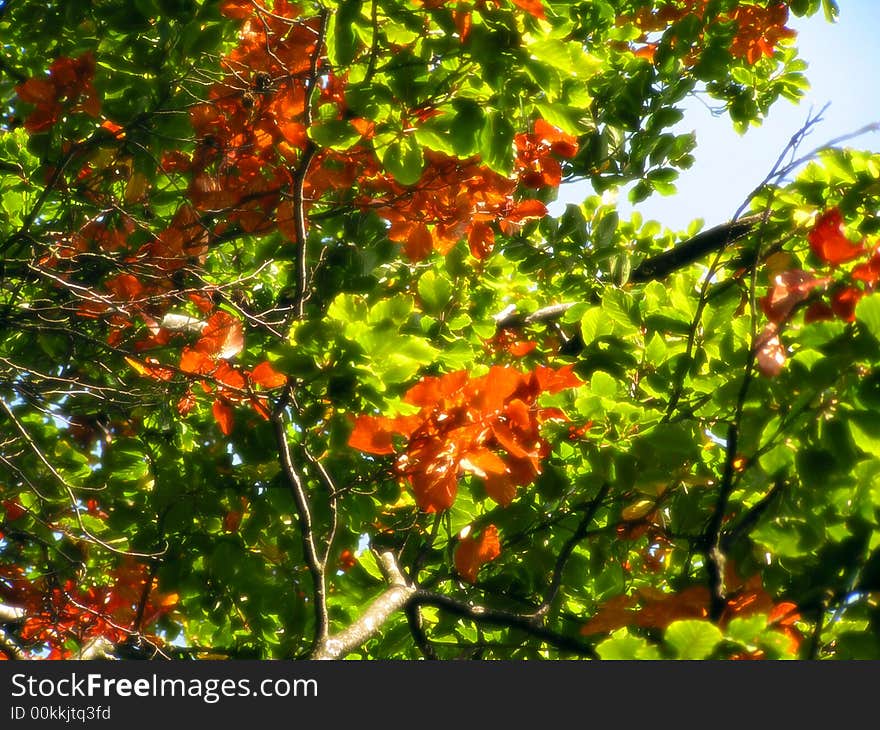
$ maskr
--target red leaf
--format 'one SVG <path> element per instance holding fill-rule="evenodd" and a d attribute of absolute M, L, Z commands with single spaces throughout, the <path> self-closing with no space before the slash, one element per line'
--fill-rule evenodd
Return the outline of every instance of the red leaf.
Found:
<path fill-rule="evenodd" d="M 221 361 L 213 374 L 214 378 L 224 385 L 234 389 L 241 390 L 245 388 L 246 382 L 244 377 L 241 372 L 225 361 Z"/>
<path fill-rule="evenodd" d="M 527 199 L 516 204 L 511 212 L 507 215 L 507 219 L 513 222 L 519 222 L 528 219 L 542 218 L 547 215 L 547 209 L 544 203 L 535 199 Z"/>
<path fill-rule="evenodd" d="M 19 519 L 27 514 L 27 510 L 15 499 L 2 500 L 2 505 L 6 513 L 7 520 L 11 522 Z"/>
<path fill-rule="evenodd" d="M 842 213 L 836 208 L 832 208 L 819 217 L 808 237 L 812 252 L 825 263 L 836 265 L 849 261 L 860 256 L 864 251 L 864 243 L 855 244 L 845 237 Z"/>
<path fill-rule="evenodd" d="M 342 572 L 346 572 L 352 568 L 357 564 L 357 558 L 352 551 L 348 549 L 344 549 L 340 554 L 338 562 L 339 568 Z"/>
<path fill-rule="evenodd" d="M 552 394 L 559 392 L 564 389 L 580 387 L 583 383 L 579 377 L 573 372 L 574 364 L 569 364 L 556 369 L 543 366 L 537 366 L 533 372 L 540 390 Z"/>
<path fill-rule="evenodd" d="M 495 239 L 494 232 L 489 224 L 479 221 L 472 223 L 468 237 L 468 244 L 472 255 L 479 260 L 486 258 L 492 251 Z"/>
<path fill-rule="evenodd" d="M 880 251 L 876 251 L 869 261 L 855 266 L 852 271 L 852 278 L 858 280 L 863 281 L 870 285 L 876 284 L 880 278 Z"/>
<path fill-rule="evenodd" d="M 294 215 L 294 208 L 290 201 L 285 200 L 280 203 L 277 209 L 276 216 L 276 221 L 279 231 L 291 242 L 296 243 L 299 236 L 298 230 Z"/>
<path fill-rule="evenodd" d="M 392 440 L 392 432 L 386 428 L 387 419 L 381 417 L 366 415 L 360 415 L 355 418 L 355 426 L 348 440 L 348 445 L 361 451 L 378 455 L 393 454 L 394 450 Z"/>
<path fill-rule="evenodd" d="M 212 408 L 213 415 L 223 434 L 228 436 L 231 433 L 233 425 L 233 408 L 224 400 L 219 398 L 214 401 Z"/>
<path fill-rule="evenodd" d="M 204 375 L 210 373 L 214 368 L 214 363 L 205 353 L 187 346 L 183 348 L 181 355 L 180 368 L 183 372 L 200 375 Z"/>
<path fill-rule="evenodd" d="M 804 317 L 806 323 L 831 320 L 834 318 L 834 312 L 828 303 L 821 301 L 816 301 L 809 306 Z"/>
<path fill-rule="evenodd" d="M 21 100 L 31 104 L 50 104 L 56 99 L 56 87 L 49 79 L 43 78 L 31 78 L 16 87 L 16 92 Z"/>
<path fill-rule="evenodd" d="M 513 4 L 529 13 L 530 14 L 535 17 L 542 20 L 546 19 L 546 15 L 541 0 L 512 0 Z"/>
<path fill-rule="evenodd" d="M 847 287 L 834 293 L 831 298 L 831 306 L 832 310 L 837 317 L 843 320 L 851 322 L 855 320 L 855 309 L 858 302 L 864 295 L 864 292 L 853 287 Z"/>
<path fill-rule="evenodd" d="M 771 322 L 758 337 L 755 344 L 756 352 L 756 366 L 759 372 L 768 377 L 774 377 L 781 372 L 787 358 L 786 351 L 779 338 L 777 326 Z"/>
<path fill-rule="evenodd" d="M 410 482 L 418 507 L 428 513 L 438 512 L 448 509 L 453 505 L 457 492 L 458 477 L 456 468 L 448 461 L 433 460 L 424 465 L 424 468 L 412 472 L 409 477 Z"/>
<path fill-rule="evenodd" d="M 504 474 L 507 470 L 507 466 L 503 460 L 496 454 L 490 450 L 485 448 L 482 448 L 466 453 L 460 462 L 460 466 L 463 470 L 484 478 L 489 474 Z"/>
<path fill-rule="evenodd" d="M 761 306 L 768 319 L 772 322 L 779 324 L 788 318 L 795 306 L 808 298 L 812 290 L 817 287 L 824 287 L 830 282 L 829 278 L 818 279 L 801 270 L 790 270 L 778 274 L 774 279 L 773 285 L 767 295 L 760 300 Z"/>
<path fill-rule="evenodd" d="M 244 344 L 242 323 L 230 314 L 222 311 L 218 311 L 208 319 L 207 324 L 195 346 L 197 350 L 213 357 L 225 359 L 231 358 L 242 351 Z"/>
<path fill-rule="evenodd" d="M 283 386 L 287 381 L 287 376 L 274 370 L 267 360 L 256 366 L 250 374 L 251 381 L 256 384 L 269 389 Z"/>
<path fill-rule="evenodd" d="M 475 583 L 480 569 L 483 565 L 494 560 L 501 555 L 501 545 L 499 540 L 497 527 L 491 523 L 482 532 L 479 537 L 475 538 L 469 535 L 461 539 L 455 551 L 454 560 L 456 570 L 462 579 L 470 583 Z"/>
<path fill-rule="evenodd" d="M 408 236 L 404 245 L 404 250 L 407 256 L 411 261 L 416 262 L 420 261 L 427 257 L 433 249 L 433 237 L 425 224 L 421 223 L 412 228 Z"/>
<path fill-rule="evenodd" d="M 223 528 L 225 532 L 233 533 L 238 531 L 243 516 L 241 511 L 228 511 L 224 517 L 223 522 Z"/>

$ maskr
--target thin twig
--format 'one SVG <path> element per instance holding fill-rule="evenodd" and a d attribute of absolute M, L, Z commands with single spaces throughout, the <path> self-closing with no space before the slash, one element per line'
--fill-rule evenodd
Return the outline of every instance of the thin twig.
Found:
<path fill-rule="evenodd" d="M 314 647 L 318 649 L 324 645 L 328 634 L 328 617 L 326 599 L 326 579 L 325 574 L 326 564 L 320 558 L 316 547 L 311 508 L 306 491 L 305 480 L 293 461 L 287 437 L 284 419 L 284 408 L 278 408 L 272 416 L 273 427 L 281 461 L 282 469 L 296 506 L 304 555 L 313 583 L 315 623 L 315 632 Z M 283 403 L 288 398 L 282 398 Z"/>

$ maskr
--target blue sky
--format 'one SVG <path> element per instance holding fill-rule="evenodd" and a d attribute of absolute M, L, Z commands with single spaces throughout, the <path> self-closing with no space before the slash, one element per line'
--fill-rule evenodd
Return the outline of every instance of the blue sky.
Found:
<path fill-rule="evenodd" d="M 823 118 L 801 149 L 803 153 L 873 122 L 880 122 L 880 49 L 877 38 L 880 27 L 880 0 L 838 0 L 840 15 L 836 23 L 829 24 L 821 12 L 811 18 L 791 18 L 789 25 L 797 30 L 800 55 L 809 65 L 806 74 L 812 86 L 799 106 L 780 99 L 761 128 L 752 128 L 743 136 L 737 135 L 726 117 L 713 118 L 703 104 L 695 100 L 687 103 L 685 119 L 676 127 L 677 132 L 697 131 L 696 163 L 679 178 L 677 195 L 666 197 L 655 195 L 637 206 L 644 217 L 655 219 L 672 229 L 681 230 L 694 218 L 704 218 L 707 227 L 728 220 L 751 190 L 761 181 L 790 138 L 803 124 L 811 109 L 817 111 L 827 103 L 831 103 Z M 848 142 L 849 146 L 880 152 L 880 133 L 871 133 Z M 560 192 L 560 202 L 579 202 L 585 194 L 584 187 L 571 185 Z M 627 215 L 631 209 L 626 202 L 625 192 L 620 195 L 621 214 Z"/>

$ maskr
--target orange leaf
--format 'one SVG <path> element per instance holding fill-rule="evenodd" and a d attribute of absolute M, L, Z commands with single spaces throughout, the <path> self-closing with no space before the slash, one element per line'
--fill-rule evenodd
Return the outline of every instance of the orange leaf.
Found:
<path fill-rule="evenodd" d="M 265 396 L 261 397 L 254 397 L 250 399 L 251 406 L 258 415 L 265 420 L 270 420 L 271 415 L 265 403 Z"/>
<path fill-rule="evenodd" d="M 842 215 L 839 209 L 832 208 L 819 217 L 808 237 L 812 252 L 824 262 L 833 265 L 837 265 L 851 260 L 861 255 L 864 251 L 864 245 L 851 242 L 845 235 Z"/>
<path fill-rule="evenodd" d="M 212 412 L 215 419 L 224 435 L 230 435 L 233 425 L 233 409 L 225 400 L 217 398 L 214 402 L 212 408 Z"/>
<path fill-rule="evenodd" d="M 530 459 L 526 458 L 519 458 L 510 457 L 506 458 L 507 470 L 502 474 L 488 474 L 485 480 L 485 487 L 487 495 L 495 502 L 503 507 L 508 506 L 516 496 L 517 487 L 529 484 L 534 478 L 538 472 Z"/>
<path fill-rule="evenodd" d="M 174 377 L 174 373 L 171 369 L 160 366 L 154 358 L 148 358 L 146 363 L 142 363 L 130 357 L 125 356 L 125 361 L 140 375 L 159 380 L 167 381 Z"/>
<path fill-rule="evenodd" d="M 179 367 L 184 372 L 194 374 L 202 375 L 210 373 L 214 368 L 214 363 L 205 353 L 187 346 L 183 348 Z"/>
<path fill-rule="evenodd" d="M 388 419 L 367 415 L 360 415 L 355 418 L 355 426 L 348 440 L 348 445 L 361 451 L 379 455 L 395 453 L 392 442 L 392 432 L 384 427 Z"/>
<path fill-rule="evenodd" d="M 483 565 L 496 559 L 502 553 L 496 525 L 490 524 L 483 531 L 477 539 L 469 535 L 461 539 L 455 551 L 454 560 L 456 570 L 463 579 L 470 583 L 475 583 L 480 569 Z"/>
<path fill-rule="evenodd" d="M 433 249 L 433 237 L 425 224 L 421 223 L 412 228 L 408 236 L 404 245 L 404 250 L 407 256 L 411 261 L 416 262 L 420 261 L 427 257 Z"/>
<path fill-rule="evenodd" d="M 283 386 L 287 381 L 287 377 L 283 374 L 279 373 L 272 368 L 268 361 L 264 361 L 256 366 L 250 374 L 251 381 L 256 384 L 266 388 L 275 388 Z"/>
<path fill-rule="evenodd" d="M 479 260 L 486 258 L 492 251 L 494 244 L 494 232 L 491 227 L 486 223 L 477 221 L 472 223 L 468 237 L 468 244 L 472 255 Z"/>
<path fill-rule="evenodd" d="M 485 412 L 493 412 L 501 409 L 508 398 L 514 394 L 524 379 L 522 374 L 515 369 L 502 366 L 493 366 L 483 379 L 484 385 L 483 397 L 480 406 Z"/>
<path fill-rule="evenodd" d="M 829 278 L 818 279 L 801 270 L 789 270 L 779 274 L 774 278 L 773 286 L 765 297 L 760 300 L 762 309 L 770 321 L 778 324 L 787 319 L 796 305 L 808 298 L 812 290 L 817 287 L 824 287 L 830 282 Z"/>
<path fill-rule="evenodd" d="M 489 474 L 504 474 L 507 470 L 507 466 L 503 460 L 496 454 L 488 449 L 484 448 L 468 452 L 460 461 L 460 465 L 462 469 L 478 476 L 484 478 Z"/>
<path fill-rule="evenodd" d="M 245 388 L 246 382 L 243 374 L 225 361 L 221 361 L 219 365 L 213 373 L 213 377 L 220 382 L 228 387 L 241 390 Z"/>
<path fill-rule="evenodd" d="M 786 351 L 779 338 L 777 326 L 770 322 L 758 337 L 755 344 L 755 360 L 758 371 L 768 377 L 774 377 L 781 372 L 787 358 Z"/>
<path fill-rule="evenodd" d="M 633 55 L 638 58 L 644 59 L 650 63 L 653 63 L 658 46 L 656 43 L 648 43 L 634 51 Z"/>
<path fill-rule="evenodd" d="M 546 16 L 541 0 L 512 0 L 513 4 L 527 12 L 538 19 L 545 20 Z"/>
<path fill-rule="evenodd" d="M 224 15 L 232 19 L 241 20 L 248 18 L 254 11 L 254 6 L 251 0 L 223 0 L 220 5 L 220 12 Z"/>
<path fill-rule="evenodd" d="M 294 209 L 291 201 L 285 200 L 280 203 L 276 211 L 277 218 L 276 222 L 281 233 L 291 242 L 296 243 L 298 239 L 299 235 L 294 215 Z"/>
<path fill-rule="evenodd" d="M 42 78 L 31 78 L 16 87 L 16 92 L 21 100 L 33 104 L 45 104 L 50 103 L 55 100 L 56 94 L 56 87 L 50 80 Z"/>
<path fill-rule="evenodd" d="M 535 199 L 528 199 L 520 202 L 515 205 L 512 211 L 508 214 L 507 219 L 514 222 L 519 222 L 528 219 L 542 218 L 547 215 L 547 209 L 544 203 Z"/>
<path fill-rule="evenodd" d="M 583 384 L 581 380 L 573 371 L 574 364 L 569 364 L 556 369 L 543 366 L 537 366 L 534 371 L 535 377 L 540 390 L 553 394 L 565 389 L 579 387 Z"/>
<path fill-rule="evenodd" d="M 196 400 L 192 393 L 188 393 L 178 401 L 177 408 L 179 415 L 184 416 L 188 414 L 196 404 Z"/>
<path fill-rule="evenodd" d="M 411 473 L 409 477 L 415 499 L 419 508 L 428 513 L 438 512 L 448 509 L 453 505 L 457 492 L 457 470 L 451 464 L 441 461 L 430 461 L 422 468 Z"/>
<path fill-rule="evenodd" d="M 197 350 L 210 356 L 225 359 L 231 358 L 242 351 L 244 344 L 242 323 L 230 314 L 219 310 L 209 318 L 200 338 L 195 346 Z"/>

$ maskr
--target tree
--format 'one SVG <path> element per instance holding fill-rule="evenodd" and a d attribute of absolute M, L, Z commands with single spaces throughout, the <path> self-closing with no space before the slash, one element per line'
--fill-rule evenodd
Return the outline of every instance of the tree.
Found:
<path fill-rule="evenodd" d="M 623 220 L 611 194 L 623 187 L 633 202 L 674 191 L 674 179 L 693 159 L 695 136 L 673 132 L 686 96 L 699 93 L 744 134 L 780 97 L 797 101 L 806 85 L 788 16 L 837 12 L 830 0 L 462 0 L 304 0 L 145 0 L 90 3 L 7 1 L 0 4 L 3 117 L 0 127 L 0 409 L 0 653 L 8 657 L 690 658 L 878 657 L 880 457 L 880 251 L 877 247 L 879 156 L 842 147 L 800 150 L 811 118 L 730 222 L 677 234 L 637 214 Z M 562 182 L 579 182 L 589 194 L 557 215 L 547 212 Z"/>

